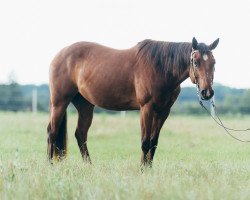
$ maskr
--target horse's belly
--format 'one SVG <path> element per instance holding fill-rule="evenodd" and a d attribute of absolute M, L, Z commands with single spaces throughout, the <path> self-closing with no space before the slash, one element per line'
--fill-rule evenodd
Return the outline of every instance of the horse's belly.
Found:
<path fill-rule="evenodd" d="M 105 109 L 112 110 L 120 111 L 131 110 L 139 110 L 139 106 L 135 103 L 130 101 L 126 102 L 114 103 L 110 104 L 109 102 L 103 102 L 99 104 L 95 104 L 98 106 Z"/>
<path fill-rule="evenodd" d="M 88 101 L 94 105 L 104 108 L 104 109 L 121 111 L 122 110 L 138 110 L 140 107 L 138 101 L 137 103 L 135 92 L 132 90 L 128 88 L 122 88 L 110 87 L 106 88 L 101 86 L 93 86 L 91 87 L 86 87 L 79 90 L 79 91 L 83 97 L 87 99 Z"/>

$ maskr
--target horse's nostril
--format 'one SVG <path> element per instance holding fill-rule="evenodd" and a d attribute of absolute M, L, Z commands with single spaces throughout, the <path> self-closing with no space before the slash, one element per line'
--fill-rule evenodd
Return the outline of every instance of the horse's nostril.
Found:
<path fill-rule="evenodd" d="M 201 97 L 203 100 L 208 100 L 212 98 L 214 94 L 214 91 L 211 89 L 204 89 L 200 91 Z"/>
<path fill-rule="evenodd" d="M 206 89 L 204 89 L 201 91 L 201 95 L 204 97 L 206 97 Z"/>
<path fill-rule="evenodd" d="M 200 91 L 201 98 L 204 100 L 208 100 L 212 98 L 214 94 L 214 91 L 211 89 L 204 89 Z"/>

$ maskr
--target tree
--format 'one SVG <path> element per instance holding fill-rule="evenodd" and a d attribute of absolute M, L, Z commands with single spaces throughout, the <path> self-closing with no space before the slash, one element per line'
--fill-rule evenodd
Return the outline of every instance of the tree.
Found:
<path fill-rule="evenodd" d="M 240 103 L 240 112 L 244 114 L 250 114 L 250 89 L 249 89 L 245 91 L 241 99 L 240 100 L 239 105 Z"/>
<path fill-rule="evenodd" d="M 23 95 L 21 91 L 20 85 L 18 84 L 16 80 L 16 76 L 14 72 L 11 72 L 9 76 L 9 80 L 8 91 L 9 91 L 7 104 L 7 108 L 6 110 L 16 111 L 23 110 L 23 106 L 24 102 Z"/>

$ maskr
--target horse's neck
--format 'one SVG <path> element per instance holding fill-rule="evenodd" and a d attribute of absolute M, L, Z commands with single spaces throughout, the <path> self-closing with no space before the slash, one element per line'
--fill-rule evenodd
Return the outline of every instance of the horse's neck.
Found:
<path fill-rule="evenodd" d="M 189 78 L 190 65 L 187 65 L 186 69 L 185 70 L 181 76 L 180 77 L 177 83 L 177 85 L 179 85 L 188 78 Z"/>
<path fill-rule="evenodd" d="M 175 86 L 176 84 L 176 88 L 177 87 L 184 81 L 188 78 L 189 78 L 190 64 L 190 60 L 188 59 L 187 58 L 184 64 L 183 62 L 183 66 L 179 66 L 177 67 L 182 67 L 183 69 L 181 74 L 180 74 L 176 77 L 175 78 L 176 82 Z M 189 58 L 189 56 L 191 53 L 192 52 L 187 52 L 188 55 L 183 56 L 186 57 L 188 56 Z"/>

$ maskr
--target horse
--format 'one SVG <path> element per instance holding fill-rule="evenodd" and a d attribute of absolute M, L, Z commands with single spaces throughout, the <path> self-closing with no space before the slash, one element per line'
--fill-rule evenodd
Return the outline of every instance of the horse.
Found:
<path fill-rule="evenodd" d="M 219 38 L 210 44 L 199 43 L 194 36 L 191 42 L 174 42 L 156 41 L 147 39 L 140 42 L 134 46 L 128 49 L 118 50 L 95 43 L 87 42 L 78 42 L 62 49 L 51 62 L 49 73 L 50 103 L 50 121 L 47 129 L 48 137 L 48 146 L 47 150 L 48 158 L 51 162 L 65 158 L 67 153 L 67 141 L 66 110 L 69 103 L 73 104 L 78 112 L 78 121 L 75 133 L 80 152 L 84 161 L 91 163 L 89 152 L 87 146 L 87 137 L 89 128 L 92 122 L 94 106 L 98 106 L 105 109 L 118 111 L 133 110 L 140 110 L 141 142 L 141 151 L 142 149 L 141 162 L 141 166 L 151 166 L 157 146 L 160 131 L 165 121 L 168 117 L 172 106 L 176 100 L 181 90 L 180 85 L 183 81 L 190 77 L 192 83 L 197 85 L 200 97 L 204 100 L 208 100 L 214 95 L 213 86 L 215 59 L 212 52 L 217 46 L 219 42 Z"/>

